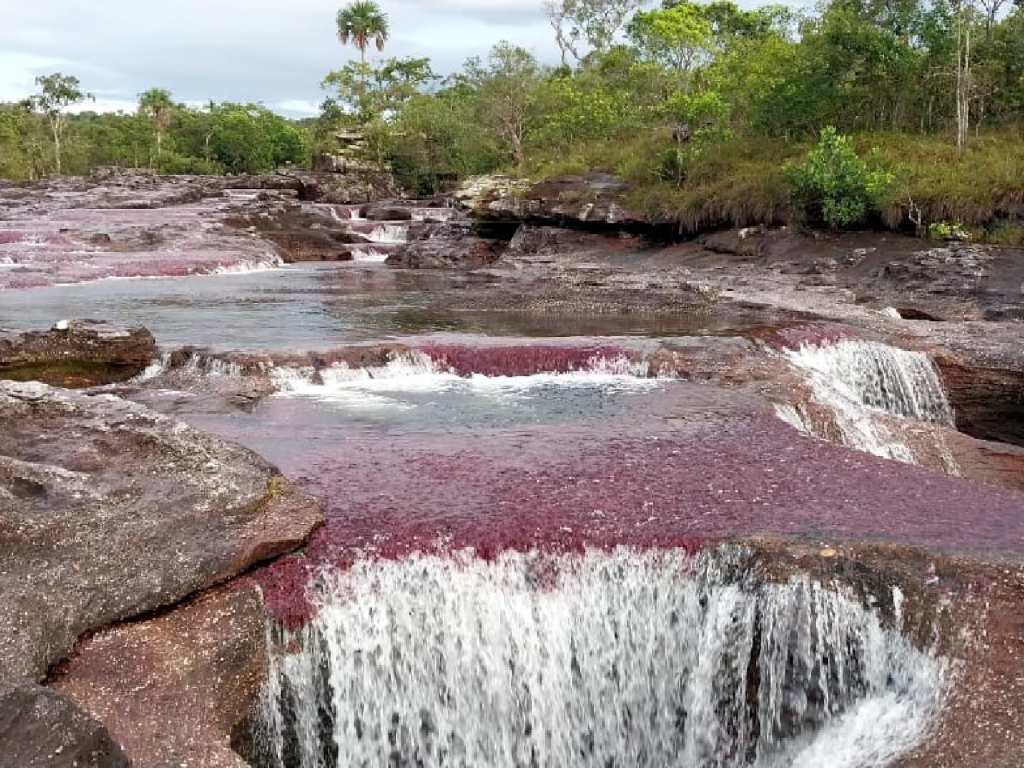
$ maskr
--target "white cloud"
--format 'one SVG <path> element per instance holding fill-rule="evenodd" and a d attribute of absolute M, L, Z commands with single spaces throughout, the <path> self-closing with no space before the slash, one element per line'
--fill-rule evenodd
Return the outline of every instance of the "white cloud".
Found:
<path fill-rule="evenodd" d="M 357 56 L 354 47 L 342 47 L 335 37 L 334 16 L 343 3 L 336 0 L 47 0 L 32 2 L 6 0 L 0 39 L 0 100 L 20 99 L 35 90 L 34 77 L 57 70 L 80 77 L 84 89 L 103 97 L 92 107 L 134 104 L 137 94 L 151 87 L 168 88 L 179 101 L 204 103 L 211 100 L 256 101 L 296 114 L 306 114 L 324 98 L 319 84 L 325 74 Z M 439 72 L 454 72 L 469 55 L 482 55 L 502 38 L 531 49 L 547 60 L 555 61 L 554 45 L 538 0 L 379 0 L 390 19 L 391 35 L 384 56 L 429 56 Z"/>

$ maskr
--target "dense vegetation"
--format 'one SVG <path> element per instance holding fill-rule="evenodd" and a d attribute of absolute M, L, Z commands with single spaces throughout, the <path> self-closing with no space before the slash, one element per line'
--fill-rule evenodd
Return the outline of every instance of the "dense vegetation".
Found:
<path fill-rule="evenodd" d="M 82 174 L 98 167 L 152 168 L 164 173 L 258 173 L 288 164 L 304 165 L 310 161 L 309 131 L 257 104 L 212 103 L 198 109 L 174 102 L 169 92 L 153 88 L 140 95 L 135 114 L 85 112 L 68 115 L 67 108 L 87 102 L 90 96 L 82 91 L 77 78 L 59 74 L 39 78 L 40 93 L 22 103 L 0 104 L 0 178 L 33 179 L 53 173 Z"/>
<path fill-rule="evenodd" d="M 28 178 L 61 169 L 75 174 L 96 165 L 154 166 L 163 171 L 253 171 L 308 161 L 311 151 L 334 152 L 339 130 L 357 128 L 366 136 L 365 161 L 391 167 L 411 192 L 432 193 L 468 174 L 501 171 L 533 177 L 598 169 L 619 173 L 632 181 L 632 204 L 688 228 L 801 218 L 835 227 L 874 225 L 966 227 L 993 239 L 1019 239 L 1024 207 L 1024 6 L 1003 0 L 828 0 L 806 14 L 778 4 L 747 11 L 726 0 L 704 3 L 668 0 L 655 9 L 640 0 L 547 0 L 546 6 L 563 63 L 547 66 L 528 51 L 503 41 L 447 78 L 436 76 L 428 59 L 368 58 L 368 49 L 385 49 L 390 21 L 373 0 L 359 0 L 337 13 L 339 42 L 356 46 L 360 57 L 323 80 L 329 95 L 318 120 L 292 124 L 258 106 L 223 104 L 194 109 L 175 104 L 164 90 L 141 94 L 138 113 L 126 115 L 81 114 L 56 127 L 65 106 L 85 97 L 74 81 L 71 96 L 46 92 L 25 104 L 0 106 L 0 175 Z"/>
<path fill-rule="evenodd" d="M 427 193 L 464 174 L 499 171 L 536 176 L 601 169 L 622 174 L 633 182 L 633 203 L 678 222 L 686 229 L 800 217 L 832 226 L 962 224 L 1004 241 L 1021 237 L 1018 221 L 1024 214 L 1024 6 L 988 0 L 829 0 L 806 16 L 778 4 L 746 12 L 727 0 L 701 4 L 669 0 L 651 11 L 635 0 L 549 0 L 547 8 L 562 54 L 562 66 L 544 66 L 530 52 L 504 42 L 444 80 L 437 79 L 426 60 L 387 59 L 375 65 L 351 64 L 324 81 L 334 91 L 320 126 L 356 119 L 366 127 L 376 157 L 387 158 L 408 187 Z"/>

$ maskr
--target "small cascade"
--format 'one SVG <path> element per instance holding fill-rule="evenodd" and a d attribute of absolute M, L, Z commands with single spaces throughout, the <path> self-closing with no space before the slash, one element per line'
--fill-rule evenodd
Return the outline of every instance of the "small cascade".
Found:
<path fill-rule="evenodd" d="M 159 359 L 155 360 L 141 373 L 131 380 L 133 384 L 144 384 L 158 378 L 163 375 L 170 369 L 172 354 L 164 352 Z"/>
<path fill-rule="evenodd" d="M 366 221 L 361 215 L 361 210 L 362 206 L 358 205 L 335 205 L 331 207 L 331 211 L 338 220 L 343 222 Z"/>
<path fill-rule="evenodd" d="M 929 357 L 923 353 L 906 351 L 889 345 L 850 339 L 826 346 L 802 348 L 788 355 L 794 365 L 811 373 L 812 384 L 820 382 L 849 399 L 896 416 L 930 422 L 949 427 L 955 427 L 953 414 L 936 367 Z"/>
<path fill-rule="evenodd" d="M 805 346 L 785 353 L 793 366 L 802 372 L 817 401 L 831 410 L 841 432 L 841 442 L 851 447 L 884 457 L 910 463 L 915 463 L 914 452 L 900 435 L 876 417 L 876 413 L 955 429 L 954 416 L 936 367 L 929 357 L 923 353 L 906 351 L 889 345 L 853 339 L 846 339 L 823 346 Z M 790 405 L 777 408 L 780 418 L 811 434 L 823 437 L 803 408 Z M 957 468 L 944 445 L 939 450 L 947 459 L 947 472 L 957 475 Z"/>
<path fill-rule="evenodd" d="M 843 590 L 798 577 L 775 585 L 725 573 L 717 553 L 693 558 L 679 551 L 619 551 L 569 556 L 509 553 L 487 562 L 464 552 L 449 556 L 413 556 L 397 561 L 359 561 L 346 571 L 323 573 L 309 589 L 318 614 L 295 632 L 276 625 L 268 629 L 270 677 L 262 695 L 261 722 L 249 760 L 260 768 L 323 768 L 390 765 L 434 767 L 689 766 L 693 768 L 836 768 L 887 765 L 922 741 L 940 710 L 947 679 L 946 662 L 914 647 L 888 619 Z"/>
<path fill-rule="evenodd" d="M 349 251 L 352 256 L 352 261 L 367 263 L 382 263 L 386 261 L 390 253 L 382 242 L 373 244 L 356 244 L 349 246 Z"/>
<path fill-rule="evenodd" d="M 245 369 L 240 363 L 198 353 L 192 353 L 181 369 L 185 372 L 193 375 L 210 378 L 241 378 L 245 373 Z"/>
<path fill-rule="evenodd" d="M 415 350 L 403 353 L 392 353 L 383 364 L 375 366 L 351 367 L 345 363 L 339 363 L 323 368 L 316 368 L 309 366 L 299 368 L 285 367 L 275 368 L 271 373 L 272 378 L 281 393 L 306 394 L 315 394 L 318 388 L 322 390 L 335 388 L 354 383 L 434 375 L 441 373 L 433 360 L 426 354 Z"/>
<path fill-rule="evenodd" d="M 425 392 L 457 389 L 482 393 L 505 394 L 545 387 L 601 387 L 614 389 L 629 386 L 647 388 L 658 384 L 648 377 L 647 361 L 636 361 L 621 351 L 609 349 L 531 346 L 515 346 L 483 348 L 437 345 L 418 350 L 391 353 L 381 365 L 352 367 L 343 362 L 324 367 L 281 367 L 271 370 L 271 377 L 280 394 L 347 399 L 357 393 L 367 396 L 372 392 Z"/>
<path fill-rule="evenodd" d="M 212 270 L 212 274 L 219 275 L 243 275 L 277 270 L 283 268 L 285 265 L 284 261 L 277 255 L 272 253 L 267 253 L 264 259 L 252 261 L 248 260 L 235 263 L 222 265 L 217 267 Z"/>
<path fill-rule="evenodd" d="M 408 225 L 404 223 L 400 224 L 390 224 L 386 223 L 374 227 L 366 233 L 368 240 L 373 243 L 394 245 L 407 243 L 409 234 Z"/>

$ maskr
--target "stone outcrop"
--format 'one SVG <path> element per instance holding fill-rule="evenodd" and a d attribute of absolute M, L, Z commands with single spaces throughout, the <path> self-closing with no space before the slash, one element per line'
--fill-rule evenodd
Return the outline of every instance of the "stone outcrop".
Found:
<path fill-rule="evenodd" d="M 370 221 L 410 221 L 414 218 L 411 209 L 405 205 L 392 201 L 363 207 L 360 212 L 362 217 Z"/>
<path fill-rule="evenodd" d="M 329 206 L 312 207 L 303 205 L 289 198 L 261 192 L 255 199 L 229 215 L 225 222 L 229 227 L 251 230 L 273 244 L 283 261 L 290 263 L 314 261 L 344 261 L 352 259 L 346 246 L 364 240 L 348 231 L 336 217 L 331 215 Z"/>
<path fill-rule="evenodd" d="M 93 635 L 79 644 L 75 654 L 50 681 L 52 687 L 106 724 L 136 768 L 177 765 L 193 765 L 208 768 L 245 768 L 245 763 L 230 747 L 231 732 L 251 710 L 266 674 L 265 618 L 260 600 L 252 590 L 228 587 L 213 591 L 173 611 L 141 622 L 116 626 Z"/>
<path fill-rule="evenodd" d="M 426 225 L 411 233 L 413 241 L 401 246 L 388 256 L 387 263 L 393 266 L 418 269 L 468 268 L 480 268 L 494 263 L 500 258 L 503 244 L 495 240 L 478 237 L 474 232 L 471 223 L 467 221 L 455 221 L 442 225 Z"/>
<path fill-rule="evenodd" d="M 144 328 L 122 329 L 96 321 L 59 321 L 50 331 L 20 333 L 0 330 L 0 379 L 23 381 L 33 380 L 64 387 L 76 388 L 123 382 L 141 373 L 158 354 L 153 335 Z"/>
<path fill-rule="evenodd" d="M 82 634 L 170 605 L 300 545 L 321 520 L 319 505 L 296 491 L 266 462 L 249 452 L 111 395 L 89 397 L 36 383 L 22 384 L 0 382 L 0 534 L 4 567 L 0 577 L 0 683 L 21 684 L 42 680 L 52 665 L 64 658 Z"/>
<path fill-rule="evenodd" d="M 624 200 L 629 184 L 613 174 L 595 172 L 582 175 L 552 177 L 527 187 L 499 177 L 489 189 L 485 180 L 476 179 L 456 193 L 456 197 L 468 204 L 474 214 L 486 220 L 522 220 L 592 228 L 647 228 L 652 223 L 642 214 L 629 208 Z"/>
<path fill-rule="evenodd" d="M 52 690 L 33 685 L 12 686 L 0 684 L 0 768 L 130 768 L 131 764 L 124 754 L 121 748 L 102 724 L 82 711 L 65 697 Z"/>

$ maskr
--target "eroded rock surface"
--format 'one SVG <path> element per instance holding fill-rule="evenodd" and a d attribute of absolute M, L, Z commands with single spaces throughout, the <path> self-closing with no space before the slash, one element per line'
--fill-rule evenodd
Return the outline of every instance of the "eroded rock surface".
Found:
<path fill-rule="evenodd" d="M 23 381 L 35 380 L 58 386 L 77 388 L 121 382 L 141 374 L 158 354 L 152 334 L 144 328 L 122 329 L 99 322 L 62 320 L 49 331 L 20 333 L 0 330 L 0 379 Z"/>
<path fill-rule="evenodd" d="M 469 221 L 460 221 L 437 226 L 422 227 L 413 234 L 414 240 L 406 245 L 401 246 L 388 256 L 387 263 L 392 266 L 419 269 L 467 268 L 478 268 L 494 264 L 499 258 L 505 245 L 495 240 L 477 237 Z"/>
<path fill-rule="evenodd" d="M 102 724 L 79 709 L 65 697 L 52 690 L 33 685 L 11 686 L 0 683 L 0 768 L 129 768 L 131 764 L 124 754 L 121 748 Z"/>
<path fill-rule="evenodd" d="M 500 177 L 474 180 L 457 193 L 457 197 L 465 201 L 476 215 L 489 220 L 514 220 L 543 221 L 558 225 L 573 224 L 591 227 L 649 227 L 652 222 L 644 215 L 629 208 L 623 199 L 629 184 L 613 174 L 593 172 L 588 174 L 555 177 L 527 186 Z"/>
<path fill-rule="evenodd" d="M 243 768 L 246 764 L 229 746 L 231 731 L 250 712 L 266 674 L 265 618 L 261 602 L 252 590 L 225 588 L 216 590 L 170 612 L 142 622 L 116 626 L 98 633 L 79 644 L 73 658 L 61 668 L 50 685 L 107 725 L 136 768 L 153 768 L 171 765 L 194 765 L 206 768 Z"/>
<path fill-rule="evenodd" d="M 293 490 L 268 463 L 249 452 L 113 396 L 88 397 L 38 384 L 0 383 L 0 541 L 4 566 L 0 579 L 0 682 L 19 684 L 41 680 L 53 664 L 65 657 L 81 634 L 168 605 L 240 573 L 251 566 L 297 547 L 320 522 L 318 504 Z"/>

